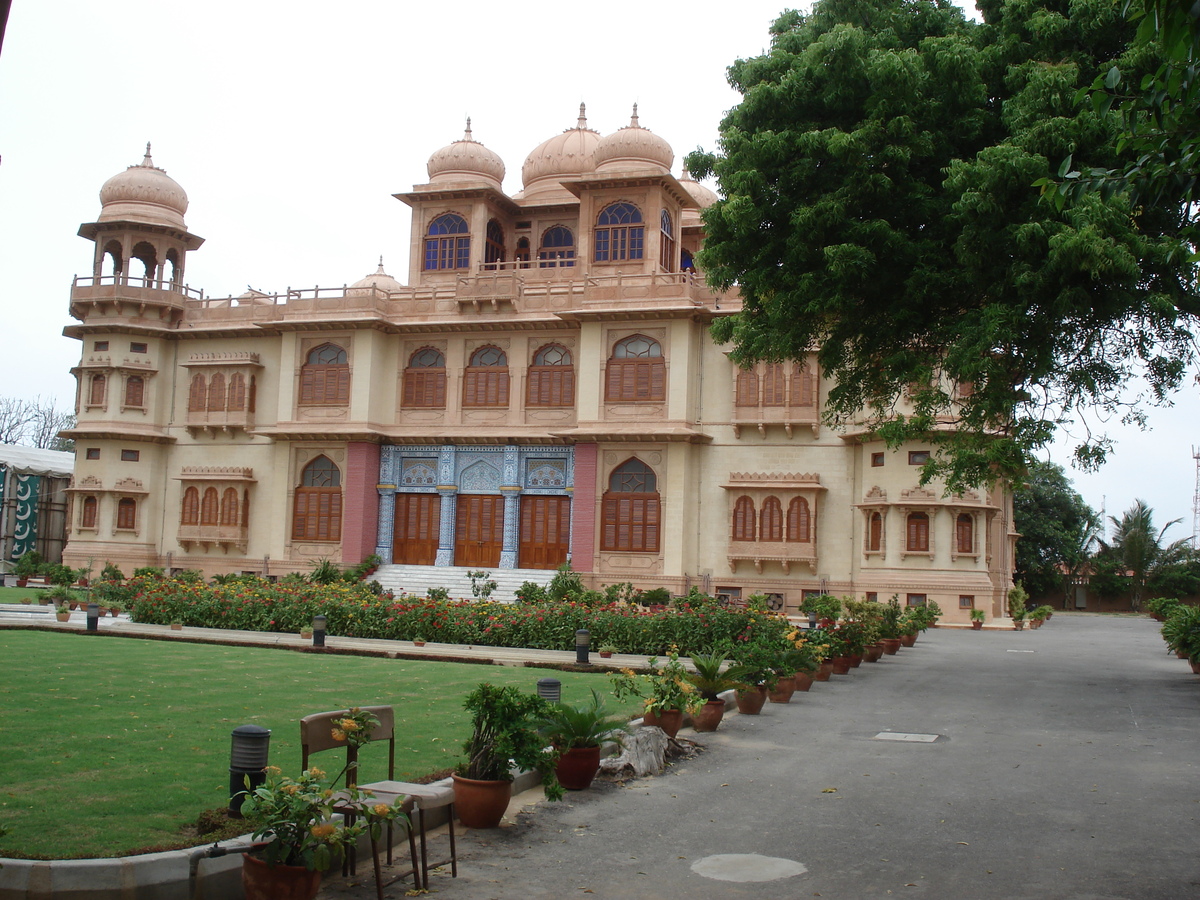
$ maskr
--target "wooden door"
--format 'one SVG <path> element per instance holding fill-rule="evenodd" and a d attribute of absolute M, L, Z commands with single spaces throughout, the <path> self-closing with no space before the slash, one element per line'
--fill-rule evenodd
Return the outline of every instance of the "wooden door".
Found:
<path fill-rule="evenodd" d="M 440 496 L 436 494 L 416 493 L 396 493 L 393 561 L 398 564 L 419 565 L 434 565 L 439 541 L 440 513 Z"/>
<path fill-rule="evenodd" d="M 570 530 L 570 498 L 558 496 L 531 496 L 521 497 L 521 507 L 518 564 L 521 568 L 542 569 L 554 569 L 567 561 Z"/>
<path fill-rule="evenodd" d="M 504 520 L 504 498 L 500 496 L 484 495 L 459 495 L 457 499 L 456 534 L 454 565 L 472 567 L 498 567 L 503 544 Z"/>

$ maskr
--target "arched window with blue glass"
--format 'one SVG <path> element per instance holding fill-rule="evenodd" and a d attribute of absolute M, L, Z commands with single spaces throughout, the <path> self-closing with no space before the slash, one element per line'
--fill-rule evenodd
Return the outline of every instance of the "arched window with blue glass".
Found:
<path fill-rule="evenodd" d="M 644 231 L 643 218 L 639 209 L 631 203 L 620 201 L 605 207 L 599 214 L 594 235 L 595 262 L 613 262 L 642 259 L 644 254 Z"/>
<path fill-rule="evenodd" d="M 562 225 L 555 225 L 543 233 L 538 255 L 540 268 L 575 266 L 575 241 L 574 236 L 570 229 Z"/>
<path fill-rule="evenodd" d="M 672 218 L 668 211 L 664 209 L 660 211 L 660 237 L 659 260 L 660 268 L 666 272 L 674 272 L 676 265 L 676 245 L 674 225 Z"/>
<path fill-rule="evenodd" d="M 469 228 L 466 219 L 455 213 L 445 213 L 434 219 L 430 224 L 425 242 L 424 263 L 423 267 L 425 271 L 444 270 L 464 270 L 469 268 L 470 260 L 470 241 Z"/>

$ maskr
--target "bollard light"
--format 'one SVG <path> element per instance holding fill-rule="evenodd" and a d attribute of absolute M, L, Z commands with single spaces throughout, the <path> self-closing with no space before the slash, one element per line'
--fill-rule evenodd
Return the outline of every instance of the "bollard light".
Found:
<path fill-rule="evenodd" d="M 537 681 L 537 695 L 541 698 L 550 702 L 557 703 L 561 701 L 561 684 L 560 680 L 553 678 L 542 678 Z"/>
<path fill-rule="evenodd" d="M 247 724 L 235 728 L 231 733 L 230 779 L 230 795 L 228 817 L 236 819 L 242 818 L 241 808 L 246 795 L 265 782 L 265 769 L 268 763 L 271 730 L 257 725 Z"/>
<path fill-rule="evenodd" d="M 816 628 L 817 624 L 817 614 L 814 612 L 808 612 L 808 627 L 810 630 Z"/>
<path fill-rule="evenodd" d="M 99 605 L 95 602 L 87 604 L 86 630 L 92 632 L 98 631 L 99 609 Z"/>
<path fill-rule="evenodd" d="M 590 632 L 585 629 L 576 630 L 576 644 L 577 664 L 584 665 L 590 665 L 589 657 L 590 637 Z"/>
<path fill-rule="evenodd" d="M 325 647 L 327 619 L 326 615 L 318 614 L 313 618 L 313 647 Z"/>

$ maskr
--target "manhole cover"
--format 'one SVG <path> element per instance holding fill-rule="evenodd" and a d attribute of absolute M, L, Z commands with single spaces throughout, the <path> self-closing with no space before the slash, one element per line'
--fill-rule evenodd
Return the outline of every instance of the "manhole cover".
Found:
<path fill-rule="evenodd" d="M 776 880 L 803 874 L 809 870 L 803 864 L 783 858 L 768 857 L 757 854 L 721 854 L 701 858 L 691 865 L 692 871 L 706 878 L 731 882 L 762 882 Z"/>
<path fill-rule="evenodd" d="M 935 742 L 940 735 L 934 734 L 912 733 L 882 732 L 876 735 L 874 739 L 879 740 L 906 742 L 929 743 Z"/>

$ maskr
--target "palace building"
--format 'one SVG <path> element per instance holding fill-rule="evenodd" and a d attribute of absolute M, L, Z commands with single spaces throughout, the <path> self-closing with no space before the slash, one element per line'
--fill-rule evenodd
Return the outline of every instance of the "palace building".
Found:
<path fill-rule="evenodd" d="M 637 121 L 606 136 L 589 128 L 582 106 L 575 125 L 535 146 L 522 165 L 522 191 L 504 193 L 505 162 L 467 133 L 429 157 L 427 181 L 395 196 L 412 211 L 407 285 L 379 269 L 347 286 L 213 299 L 185 285 L 188 257 L 204 243 L 186 227 L 187 195 L 149 156 L 103 184 L 99 217 L 78 231 L 94 244 L 90 274 L 73 280 L 67 334 L 80 340 L 75 464 L 65 557 L 72 566 L 108 559 L 128 571 L 139 566 L 282 575 L 327 557 L 350 565 L 378 552 L 390 586 L 439 569 L 449 584 L 462 568 L 514 574 L 516 581 L 545 579 L 566 560 L 594 586 L 623 582 L 684 592 L 692 585 L 735 599 L 766 593 L 774 606 L 794 610 L 808 592 L 937 601 L 952 621 L 974 606 L 999 615 L 1012 568 L 1011 502 L 1003 488 L 950 496 L 918 484 L 927 445 L 888 450 L 865 431 L 834 431 L 821 423 L 824 383 L 814 358 L 739 370 L 710 336 L 709 323 L 740 308 L 737 293 L 713 293 L 692 263 L 705 237 L 699 212 L 717 198 L 685 172 L 676 177 L 672 147 Z"/>

